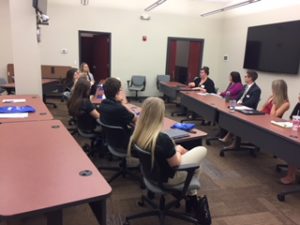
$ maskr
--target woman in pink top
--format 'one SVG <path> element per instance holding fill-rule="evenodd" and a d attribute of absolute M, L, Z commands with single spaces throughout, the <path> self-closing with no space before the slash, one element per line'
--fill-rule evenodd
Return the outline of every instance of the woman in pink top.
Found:
<path fill-rule="evenodd" d="M 227 92 L 229 92 L 229 98 L 237 100 L 240 95 L 240 94 L 243 90 L 243 86 L 241 82 L 240 72 L 232 71 L 230 74 L 229 80 L 230 82 L 227 88 L 224 92 L 223 92 L 219 94 L 223 97 L 225 97 Z"/>

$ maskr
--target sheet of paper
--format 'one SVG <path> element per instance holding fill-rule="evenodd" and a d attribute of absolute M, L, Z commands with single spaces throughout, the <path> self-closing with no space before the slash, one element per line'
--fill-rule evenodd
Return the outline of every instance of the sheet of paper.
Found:
<path fill-rule="evenodd" d="M 200 92 L 196 94 L 199 94 L 197 95 L 206 96 L 210 94 L 207 93 Z"/>
<path fill-rule="evenodd" d="M 252 110 L 252 108 L 246 106 L 240 105 L 235 106 L 235 109 L 238 110 Z"/>
<path fill-rule="evenodd" d="M 5 103 L 19 103 L 26 102 L 26 99 L 3 99 L 2 102 Z"/>
<path fill-rule="evenodd" d="M 28 113 L 0 113 L 0 118 L 26 118 L 28 117 Z"/>
<path fill-rule="evenodd" d="M 292 122 L 277 122 L 272 120 L 271 123 L 278 126 L 286 128 L 292 128 L 293 125 Z"/>
<path fill-rule="evenodd" d="M 215 96 L 221 98 L 223 97 L 215 93 L 210 93 L 209 95 Z"/>

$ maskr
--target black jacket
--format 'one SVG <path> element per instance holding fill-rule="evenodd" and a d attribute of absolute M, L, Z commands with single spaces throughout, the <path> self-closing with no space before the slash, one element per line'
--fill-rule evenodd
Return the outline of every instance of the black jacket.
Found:
<path fill-rule="evenodd" d="M 260 100 L 261 90 L 255 82 L 250 88 L 242 100 L 242 105 L 255 109 L 256 109 Z M 243 94 L 247 87 L 247 85 L 244 85 L 244 89 L 242 93 L 240 95 L 238 99 L 240 99 L 243 95 Z"/>

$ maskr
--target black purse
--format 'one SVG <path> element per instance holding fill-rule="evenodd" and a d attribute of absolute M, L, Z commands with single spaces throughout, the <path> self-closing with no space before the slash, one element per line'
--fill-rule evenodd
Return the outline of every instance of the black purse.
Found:
<path fill-rule="evenodd" d="M 211 225 L 212 221 L 211 222 L 211 217 L 208 202 L 206 195 L 205 195 L 202 197 L 198 196 L 197 201 L 196 209 L 195 211 L 195 215 L 201 225 Z"/>

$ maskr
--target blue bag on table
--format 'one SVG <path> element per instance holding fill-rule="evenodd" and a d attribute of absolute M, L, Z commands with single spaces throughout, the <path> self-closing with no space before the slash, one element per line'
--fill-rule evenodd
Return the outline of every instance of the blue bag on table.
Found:
<path fill-rule="evenodd" d="M 190 131 L 195 128 L 195 124 L 189 123 L 176 123 L 170 128 L 175 128 L 189 132 Z"/>
<path fill-rule="evenodd" d="M 25 105 L 27 106 L 8 106 L 0 107 L 0 113 L 26 113 L 26 112 L 30 113 L 35 112 L 35 109 L 31 106 Z"/>

